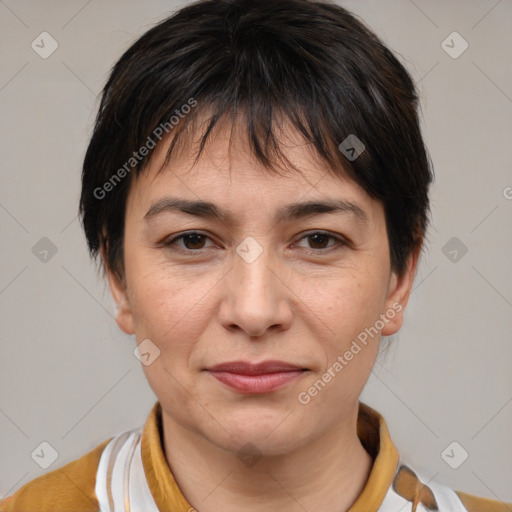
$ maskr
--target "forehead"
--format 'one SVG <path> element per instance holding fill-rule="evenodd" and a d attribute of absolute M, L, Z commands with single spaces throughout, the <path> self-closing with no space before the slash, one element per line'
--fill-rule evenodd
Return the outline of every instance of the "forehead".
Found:
<path fill-rule="evenodd" d="M 183 198 L 190 201 L 202 201 L 221 206 L 223 212 L 232 212 L 239 217 L 244 214 L 263 216 L 271 213 L 277 215 L 277 210 L 284 214 L 284 205 L 301 201 L 343 202 L 346 210 L 351 210 L 359 220 L 380 213 L 381 205 L 367 194 L 355 181 L 350 178 L 343 168 L 333 169 L 318 155 L 311 144 L 286 124 L 279 130 L 279 148 L 286 160 L 275 158 L 274 169 L 270 169 L 257 159 L 244 132 L 238 131 L 236 125 L 224 125 L 214 130 L 196 163 L 198 148 L 196 142 L 200 137 L 193 133 L 181 139 L 177 150 L 168 162 L 165 157 L 172 138 L 165 140 L 156 148 L 146 169 L 131 182 L 127 205 L 128 209 L 145 209 L 144 214 L 150 213 L 151 208 L 169 198 Z"/>

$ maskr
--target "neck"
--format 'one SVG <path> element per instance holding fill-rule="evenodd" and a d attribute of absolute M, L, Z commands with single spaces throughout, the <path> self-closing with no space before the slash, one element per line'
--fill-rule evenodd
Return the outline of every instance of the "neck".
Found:
<path fill-rule="evenodd" d="M 162 414 L 165 454 L 175 480 L 189 503 L 200 512 L 231 512 L 243 510 L 249 512 L 260 512 L 271 510 L 285 510 L 289 511 L 320 510 L 327 512 L 346 512 L 361 493 L 370 473 L 373 461 L 362 445 L 357 435 L 357 405 L 354 412 L 342 425 L 338 425 L 313 442 L 284 455 L 247 459 L 247 465 L 242 464 L 237 454 L 223 449 L 196 433 L 184 428 L 164 413 Z"/>

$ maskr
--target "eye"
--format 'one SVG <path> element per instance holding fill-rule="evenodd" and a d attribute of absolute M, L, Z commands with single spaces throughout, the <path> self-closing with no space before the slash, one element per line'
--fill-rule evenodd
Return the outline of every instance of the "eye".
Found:
<path fill-rule="evenodd" d="M 194 231 L 182 233 L 182 234 L 164 243 L 165 247 L 175 248 L 187 252 L 198 252 L 211 246 L 205 245 L 208 240 L 212 240 L 205 234 Z M 325 252 L 337 246 L 342 247 L 349 244 L 341 238 L 325 232 L 319 231 L 308 233 L 298 240 L 301 242 L 304 240 L 309 244 L 304 248 L 316 251 Z M 294 245 L 300 246 L 298 243 Z"/>
<path fill-rule="evenodd" d="M 346 246 L 347 244 L 344 240 L 340 238 L 325 232 L 317 231 L 306 234 L 299 241 L 305 240 L 310 243 L 308 248 L 321 251 L 327 249 L 331 249 L 332 247 L 337 245 L 342 246 Z M 329 240 L 333 240 L 335 243 L 328 246 Z"/>
<path fill-rule="evenodd" d="M 190 252 L 197 251 L 207 248 L 204 244 L 210 238 L 206 235 L 198 232 L 188 232 L 180 235 L 171 240 L 163 242 L 165 246 L 176 246 L 180 249 L 185 250 Z M 178 244 L 178 241 L 182 241 L 182 245 Z"/>

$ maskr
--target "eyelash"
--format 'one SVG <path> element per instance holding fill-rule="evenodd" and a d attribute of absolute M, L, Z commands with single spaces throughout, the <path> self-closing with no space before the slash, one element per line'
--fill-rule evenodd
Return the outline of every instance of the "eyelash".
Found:
<path fill-rule="evenodd" d="M 172 247 L 178 240 L 182 240 L 189 236 L 198 235 L 205 238 L 210 239 L 209 235 L 196 231 L 190 231 L 181 234 L 169 241 L 164 241 L 163 245 L 172 249 L 173 250 L 177 250 L 189 253 L 198 253 L 209 248 L 191 249 L 176 246 L 176 248 Z M 315 235 L 322 235 L 327 237 L 336 241 L 339 249 L 349 245 L 347 241 L 339 237 L 323 231 L 312 231 L 300 237 L 299 242 Z M 329 252 L 335 248 L 335 245 L 320 249 L 315 249 L 313 248 L 305 249 L 316 254 L 323 252 Z"/>

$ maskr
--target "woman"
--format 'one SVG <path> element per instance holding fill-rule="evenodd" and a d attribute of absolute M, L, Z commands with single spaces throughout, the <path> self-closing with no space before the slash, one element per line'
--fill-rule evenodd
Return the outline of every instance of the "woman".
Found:
<path fill-rule="evenodd" d="M 358 400 L 378 355 L 380 339 L 400 330 L 422 246 L 429 208 L 428 191 L 432 175 L 418 123 L 416 90 L 409 74 L 379 39 L 347 11 L 333 4 L 296 0 L 270 1 L 201 1 L 187 6 L 143 35 L 117 62 L 104 90 L 95 128 L 84 162 L 80 211 L 92 256 L 100 256 L 117 307 L 116 322 L 125 333 L 135 335 L 144 372 L 158 400 L 143 428 L 118 435 L 77 460 L 28 484 L 1 504 L 0 511 L 217 511 L 320 510 L 324 512 L 357 511 L 511 511 L 512 505 L 476 497 L 430 482 L 399 455 L 381 415 Z"/>

